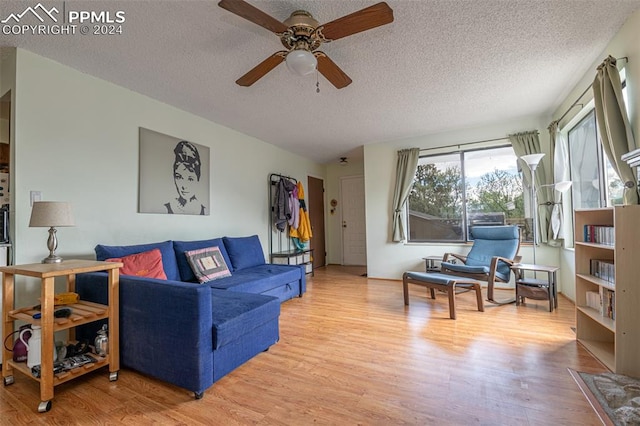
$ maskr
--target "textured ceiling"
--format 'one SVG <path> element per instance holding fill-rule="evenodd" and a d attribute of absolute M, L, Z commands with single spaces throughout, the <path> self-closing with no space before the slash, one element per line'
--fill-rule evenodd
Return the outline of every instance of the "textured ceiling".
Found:
<path fill-rule="evenodd" d="M 320 93 L 316 93 L 316 76 L 300 77 L 290 74 L 283 63 L 249 88 L 237 86 L 235 80 L 283 46 L 274 34 L 217 6 L 216 0 L 209 1 L 71 1 L 41 1 L 46 6 L 58 5 L 59 9 L 125 11 L 122 35 L 24 36 L 0 35 L 0 45 L 21 47 L 77 69 L 193 113 L 321 163 L 333 161 L 362 145 L 494 123 L 553 111 L 602 52 L 629 15 L 640 6 L 639 0 L 387 0 L 395 15 L 394 23 L 328 43 L 321 48 L 354 80 L 351 85 L 338 91 L 320 75 Z M 310 11 L 322 24 L 376 3 L 372 1 L 291 0 L 277 1 L 248 0 L 252 4 L 280 21 L 296 9 Z M 1 1 L 0 19 L 38 3 L 34 1 Z"/>

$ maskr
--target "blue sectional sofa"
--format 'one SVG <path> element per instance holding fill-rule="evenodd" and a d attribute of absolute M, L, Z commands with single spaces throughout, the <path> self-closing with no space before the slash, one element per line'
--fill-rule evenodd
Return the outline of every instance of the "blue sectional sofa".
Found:
<path fill-rule="evenodd" d="M 279 323 L 280 303 L 303 294 L 306 290 L 304 266 L 266 264 L 258 236 L 236 238 L 221 238 L 197 241 L 171 241 L 131 246 L 96 246 L 96 260 L 106 260 L 143 252 L 157 248 L 161 253 L 166 280 L 125 275 L 120 275 L 120 359 L 123 366 L 171 383 L 194 392 L 197 399 L 216 381 L 254 356 L 266 350 L 279 340 Z M 188 263 L 184 252 L 214 246 L 219 247 L 231 272 L 231 276 L 199 284 Z M 76 290 L 82 299 L 102 303 L 107 303 L 107 275 L 103 273 L 87 273 L 76 276 Z M 93 339 L 99 323 L 78 328 L 77 337 Z"/>

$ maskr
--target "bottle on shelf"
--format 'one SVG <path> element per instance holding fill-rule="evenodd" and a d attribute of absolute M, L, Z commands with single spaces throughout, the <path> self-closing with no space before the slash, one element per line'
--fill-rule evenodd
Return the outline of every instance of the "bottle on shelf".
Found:
<path fill-rule="evenodd" d="M 26 329 L 20 332 L 19 338 L 22 342 L 27 348 L 27 366 L 30 368 L 41 364 L 41 327 L 37 325 L 33 325 L 31 328 L 31 336 L 28 340 L 28 342 L 24 340 L 24 334 L 30 330 Z M 53 361 L 55 362 L 57 359 L 57 352 L 55 346 L 53 348 Z"/>
<path fill-rule="evenodd" d="M 104 324 L 101 330 L 98 331 L 94 343 L 95 349 L 95 353 L 100 356 L 106 356 L 108 353 L 108 345 L 107 326 L 108 325 Z"/>

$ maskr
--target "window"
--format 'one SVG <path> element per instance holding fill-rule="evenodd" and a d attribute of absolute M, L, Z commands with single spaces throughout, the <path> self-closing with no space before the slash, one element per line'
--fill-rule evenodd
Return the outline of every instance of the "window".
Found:
<path fill-rule="evenodd" d="M 596 122 L 595 117 L 595 110 L 593 110 L 571 129 L 568 134 L 568 139 L 570 162 L 570 168 L 571 178 L 573 182 L 572 189 L 573 202 L 574 208 L 595 208 L 601 206 L 601 190 L 600 179 L 601 169 L 598 165 L 601 163 L 602 151 L 599 147 Z"/>
<path fill-rule="evenodd" d="M 470 239 L 468 226 L 479 225 L 494 225 L 517 224 L 525 230 L 522 236 L 531 238 L 528 232 L 531 220 L 525 220 L 525 198 L 521 174 L 518 170 L 516 156 L 511 146 L 500 147 L 426 156 L 420 158 L 408 204 L 408 215 L 409 241 L 418 242 L 464 242 Z"/>
<path fill-rule="evenodd" d="M 587 107 L 587 114 L 569 130 L 567 135 L 569 154 L 571 179 L 573 183 L 572 190 L 573 208 L 595 208 L 622 204 L 624 185 L 614 170 L 600 143 L 599 134 L 594 110 L 591 102 Z M 623 97 L 628 110 L 626 83 L 623 83 Z"/>

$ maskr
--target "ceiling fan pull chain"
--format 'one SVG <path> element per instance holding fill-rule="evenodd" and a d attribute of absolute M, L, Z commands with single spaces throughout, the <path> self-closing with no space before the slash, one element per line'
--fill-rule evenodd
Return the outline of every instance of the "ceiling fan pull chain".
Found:
<path fill-rule="evenodd" d="M 316 70 L 316 93 L 320 93 L 319 83 L 318 72 L 316 68 Z"/>

